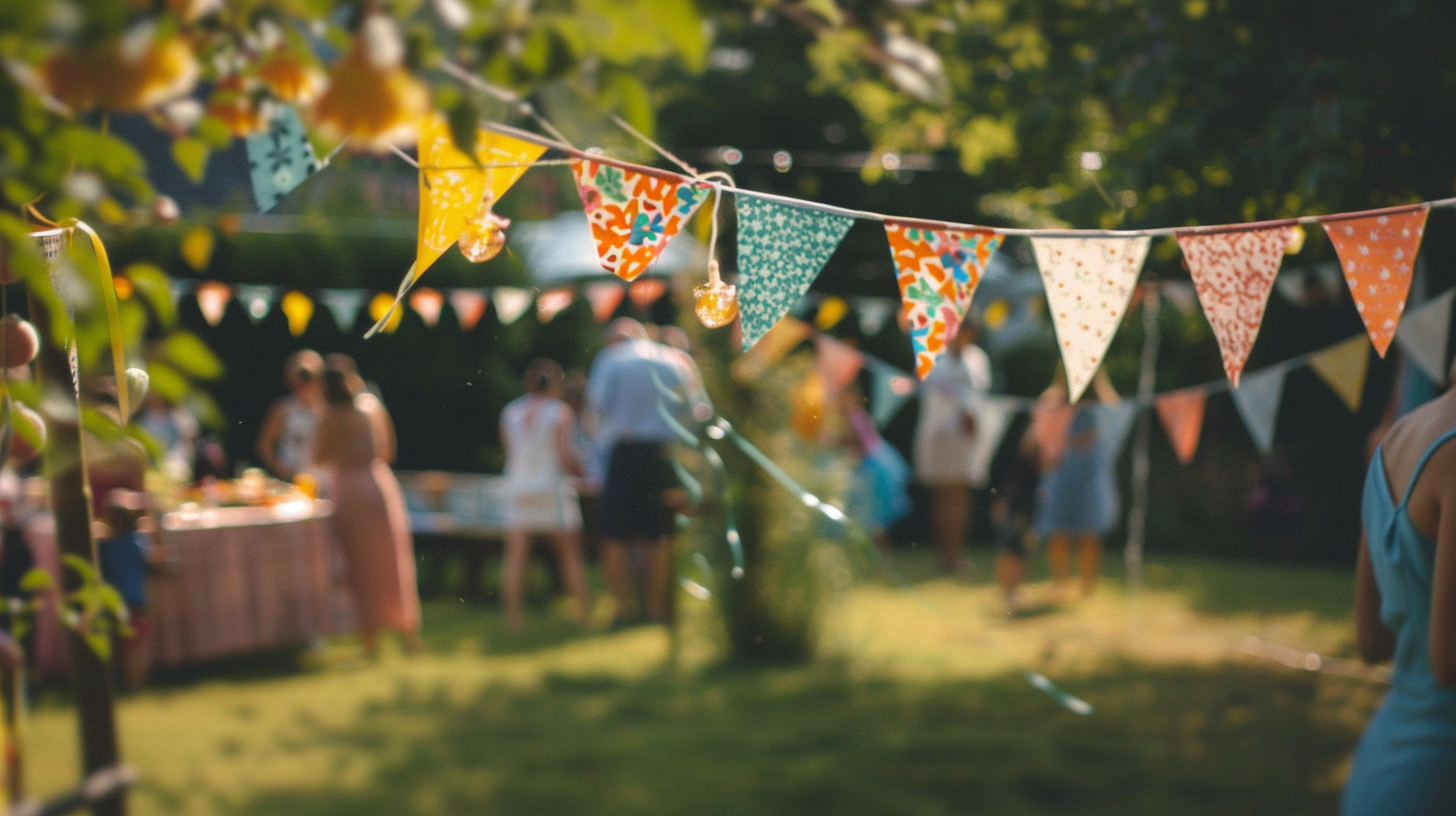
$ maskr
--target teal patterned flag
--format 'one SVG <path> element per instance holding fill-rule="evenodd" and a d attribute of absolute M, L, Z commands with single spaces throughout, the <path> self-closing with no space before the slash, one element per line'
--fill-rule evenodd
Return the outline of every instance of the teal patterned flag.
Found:
<path fill-rule="evenodd" d="M 279 106 L 266 131 L 248 137 L 245 142 L 255 200 L 260 212 L 267 212 L 320 167 L 314 151 L 296 111 L 289 106 Z"/>
<path fill-rule="evenodd" d="M 736 195 L 739 302 L 743 348 L 748 350 L 782 317 L 807 290 L 854 221 L 851 217 L 787 205 L 742 194 Z"/>
<path fill-rule="evenodd" d="M 877 427 L 883 429 L 909 399 L 917 392 L 917 381 L 914 376 L 872 356 L 865 355 L 865 368 L 871 372 L 871 384 L 872 390 L 870 406 L 871 417 Z"/>
<path fill-rule="evenodd" d="M 1282 365 L 1277 365 L 1250 374 L 1242 378 L 1241 385 L 1230 392 L 1238 411 L 1261 454 L 1267 455 L 1271 450 L 1286 371 Z"/>

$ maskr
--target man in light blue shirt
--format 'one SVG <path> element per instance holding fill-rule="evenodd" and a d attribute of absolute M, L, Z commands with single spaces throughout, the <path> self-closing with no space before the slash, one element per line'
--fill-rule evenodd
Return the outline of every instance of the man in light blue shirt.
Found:
<path fill-rule="evenodd" d="M 644 604 L 649 619 L 666 622 L 670 607 L 672 555 L 671 535 L 681 492 L 669 456 L 677 432 L 658 406 L 661 402 L 683 426 L 691 423 L 695 405 L 703 405 L 701 381 L 686 354 L 650 341 L 640 322 L 622 317 L 607 327 L 607 346 L 594 360 L 587 380 L 586 407 L 593 434 L 594 452 L 587 476 L 601 485 L 598 518 L 604 574 L 617 604 L 618 621 L 630 620 L 637 606 L 631 584 L 632 566 L 645 567 Z M 681 403 L 663 399 L 661 387 L 687 396 Z"/>

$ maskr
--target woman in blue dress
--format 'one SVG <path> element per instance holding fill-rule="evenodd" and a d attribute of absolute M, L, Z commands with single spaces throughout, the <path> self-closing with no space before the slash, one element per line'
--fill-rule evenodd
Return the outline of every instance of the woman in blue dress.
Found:
<path fill-rule="evenodd" d="M 1041 482 L 1035 523 L 1037 534 L 1045 540 L 1055 594 L 1065 596 L 1070 579 L 1070 563 L 1075 542 L 1079 590 L 1084 597 L 1094 591 L 1099 570 L 1102 538 L 1116 525 L 1120 504 L 1115 478 L 1115 452 L 1100 440 L 1097 411 L 1098 397 L 1109 402 L 1116 396 L 1104 373 L 1099 371 L 1093 385 L 1072 408 L 1075 412 L 1058 455 L 1043 451 L 1045 463 L 1051 465 Z M 1053 403 L 1065 390 L 1060 367 L 1057 381 L 1042 398 Z"/>
<path fill-rule="evenodd" d="M 1358 745 L 1342 804 L 1344 816 L 1427 816 L 1456 813 L 1456 445 L 1446 444 L 1456 436 L 1456 388 L 1396 421 L 1373 456 L 1364 486 L 1362 536 L 1357 572 L 1356 603 L 1357 641 L 1361 656 L 1370 663 L 1394 659 L 1391 690 Z"/>

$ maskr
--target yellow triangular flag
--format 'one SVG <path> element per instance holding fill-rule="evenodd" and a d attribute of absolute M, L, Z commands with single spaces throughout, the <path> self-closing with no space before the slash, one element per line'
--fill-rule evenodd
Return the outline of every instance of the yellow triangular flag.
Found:
<path fill-rule="evenodd" d="M 1342 400 L 1352 412 L 1359 411 L 1369 364 L 1369 344 L 1365 335 L 1357 335 L 1317 353 L 1310 358 L 1310 366 Z"/>
<path fill-rule="evenodd" d="M 493 205 L 545 151 L 545 147 L 481 128 L 477 133 L 475 153 L 478 165 L 456 146 L 445 118 L 435 115 L 421 123 L 418 147 L 420 208 L 416 259 L 407 272 L 389 309 L 364 336 L 369 338 L 382 329 L 384 321 L 392 317 L 413 285 L 446 250 L 457 241 L 469 222 L 482 214 L 482 202 L 488 196 Z"/>
<path fill-rule="evenodd" d="M 418 151 L 420 199 L 419 226 L 414 277 L 418 278 L 458 239 L 470 220 L 481 214 L 482 200 L 497 201 L 545 151 L 545 147 L 484 129 L 478 131 L 475 153 L 479 166 L 457 147 L 443 118 L 434 116 L 422 126 Z"/>

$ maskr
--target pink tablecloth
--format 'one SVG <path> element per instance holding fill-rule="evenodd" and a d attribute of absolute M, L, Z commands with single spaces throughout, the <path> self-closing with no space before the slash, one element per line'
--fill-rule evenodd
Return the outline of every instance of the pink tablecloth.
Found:
<path fill-rule="evenodd" d="M 203 511 L 192 516 L 168 515 L 152 539 L 164 562 L 148 581 L 148 605 L 152 666 L 170 666 L 247 653 L 272 647 L 305 643 L 321 635 L 350 631 L 351 620 L 344 588 L 341 557 L 333 540 L 328 502 L 290 508 L 225 508 Z M 37 668 L 43 675 L 65 671 L 64 640 L 57 621 L 38 621 Z M 27 529 L 26 535 L 38 565 L 54 571 L 56 566 L 53 519 L 40 516 Z"/>

